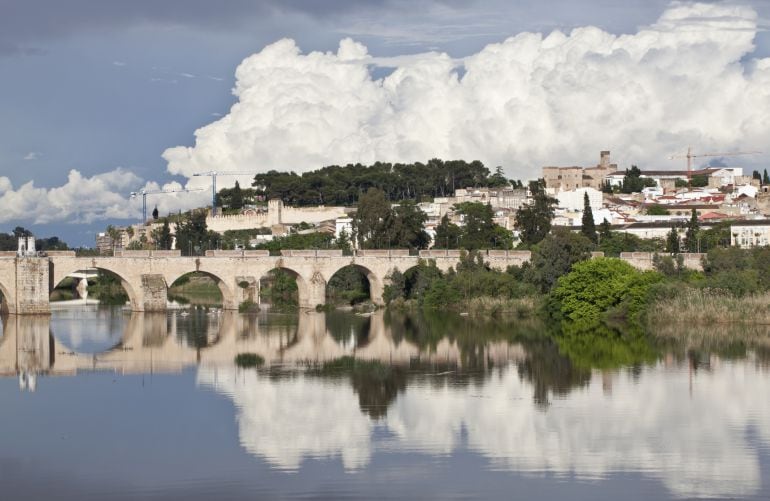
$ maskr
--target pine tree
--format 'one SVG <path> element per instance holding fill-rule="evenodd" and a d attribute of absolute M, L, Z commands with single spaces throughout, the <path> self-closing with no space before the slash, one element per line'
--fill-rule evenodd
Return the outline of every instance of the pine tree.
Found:
<path fill-rule="evenodd" d="M 611 225 L 608 220 L 604 218 L 602 223 L 599 226 L 599 236 L 603 239 L 607 238 L 611 236 Z"/>
<path fill-rule="evenodd" d="M 690 220 L 687 224 L 687 228 L 685 236 L 684 245 L 687 252 L 698 252 L 698 244 L 697 237 L 699 229 L 699 225 L 696 211 L 693 207 Z"/>

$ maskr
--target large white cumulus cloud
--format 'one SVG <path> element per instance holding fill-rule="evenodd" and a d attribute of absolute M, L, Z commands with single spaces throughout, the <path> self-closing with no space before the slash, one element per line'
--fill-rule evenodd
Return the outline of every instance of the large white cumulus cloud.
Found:
<path fill-rule="evenodd" d="M 111 171 L 88 177 L 73 169 L 69 172 L 66 184 L 52 188 L 37 187 L 33 180 L 15 188 L 8 177 L 0 176 L 0 223 L 29 221 L 35 224 L 42 224 L 62 222 L 71 223 L 91 223 L 98 220 L 113 219 L 132 219 L 141 217 L 142 196 L 130 198 L 131 192 L 143 189 L 149 192 L 164 190 L 181 190 L 184 186 L 175 182 L 160 185 L 154 182 L 143 183 L 142 179 L 130 171 L 122 168 L 117 168 Z M 211 196 L 210 191 L 204 190 L 185 193 L 176 193 L 159 196 L 147 195 L 148 214 L 156 205 L 162 214 L 198 207 L 209 203 Z"/>
<path fill-rule="evenodd" d="M 271 169 L 304 171 L 332 163 L 424 160 L 434 157 L 474 159 L 505 167 L 509 174 L 527 178 L 536 175 L 543 164 L 574 164 L 593 159 L 601 149 L 612 149 L 616 160 L 658 167 L 676 166 L 664 159 L 691 144 L 703 149 L 759 148 L 770 139 L 770 59 L 751 59 L 758 18 L 753 8 L 733 5 L 673 3 L 653 25 L 628 35 L 615 35 L 590 26 L 564 33 L 522 33 L 457 62 L 445 54 L 433 53 L 387 61 L 396 68 L 385 78 L 373 79 L 371 67 L 384 62 L 368 55 L 366 47 L 346 38 L 335 53 L 302 53 L 292 40 L 282 40 L 245 59 L 237 69 L 234 93 L 239 100 L 225 117 L 196 131 L 195 146 L 169 148 L 164 154 L 170 172 L 187 176 L 208 169 L 265 171 Z"/>

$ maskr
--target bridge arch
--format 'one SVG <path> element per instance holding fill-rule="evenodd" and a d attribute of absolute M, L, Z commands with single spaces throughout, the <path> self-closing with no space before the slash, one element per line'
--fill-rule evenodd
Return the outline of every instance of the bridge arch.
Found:
<path fill-rule="evenodd" d="M 171 287 L 177 280 L 186 275 L 193 273 L 198 273 L 206 276 L 214 280 L 222 296 L 223 306 L 224 309 L 237 309 L 238 305 L 235 296 L 233 286 L 229 285 L 227 281 L 218 274 L 211 271 L 195 269 L 191 269 L 187 271 L 176 271 L 171 274 L 164 276 L 167 289 Z"/>
<path fill-rule="evenodd" d="M 325 290 L 326 280 L 318 271 L 309 276 L 304 275 L 301 271 L 278 262 L 276 266 L 261 273 L 259 277 L 260 287 L 260 294 L 262 294 L 261 287 L 262 282 L 269 278 L 269 275 L 276 270 L 286 272 L 294 278 L 297 288 L 297 296 L 298 307 L 303 308 L 313 308 L 319 304 L 324 304 L 325 300 Z"/>
<path fill-rule="evenodd" d="M 369 287 L 369 296 L 371 301 L 375 304 L 383 304 L 382 296 L 384 287 L 385 276 L 381 276 L 381 273 L 376 272 L 372 267 L 362 263 L 352 262 L 343 264 L 327 270 L 328 275 L 327 286 L 338 273 L 346 268 L 354 268 L 360 272 L 366 277 Z"/>
<path fill-rule="evenodd" d="M 10 293 L 7 287 L 0 280 L 0 314 L 15 313 L 16 306 L 13 301 L 13 297 Z"/>
<path fill-rule="evenodd" d="M 54 263 L 52 267 L 49 295 L 53 289 L 69 275 L 85 268 L 97 269 L 98 271 L 107 272 L 117 277 L 120 281 L 121 285 L 128 296 L 130 305 L 132 310 L 139 311 L 143 309 L 143 299 L 137 288 L 132 283 L 130 277 L 127 277 L 123 271 L 104 263 L 95 261 L 84 267 L 82 262 L 73 264 L 68 266 L 66 264 Z M 141 287 L 141 283 L 137 283 L 136 286 Z"/>

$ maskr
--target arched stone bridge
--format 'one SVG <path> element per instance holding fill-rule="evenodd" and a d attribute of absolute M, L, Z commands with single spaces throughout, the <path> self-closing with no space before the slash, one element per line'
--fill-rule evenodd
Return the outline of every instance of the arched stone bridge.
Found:
<path fill-rule="evenodd" d="M 94 268 L 110 272 L 119 277 L 130 301 L 131 309 L 135 311 L 165 311 L 167 306 L 167 288 L 183 275 L 193 272 L 206 274 L 215 280 L 223 296 L 223 308 L 230 310 L 237 309 L 240 303 L 248 299 L 258 301 L 260 279 L 274 269 L 288 270 L 297 278 L 299 307 L 312 308 L 325 303 L 327 282 L 342 268 L 352 265 L 360 269 L 369 279 L 372 303 L 383 304 L 383 289 L 391 273 L 395 270 L 405 272 L 419 264 L 420 260 L 430 259 L 442 272 L 457 265 L 461 252 L 457 250 L 437 250 L 421 251 L 419 256 L 410 255 L 407 250 L 361 250 L 350 256 L 344 256 L 340 250 L 284 250 L 281 256 L 271 256 L 265 251 L 208 251 L 205 257 L 182 257 L 178 251 L 125 251 L 114 257 L 75 257 L 74 252 L 52 252 L 46 257 L 20 257 L 0 255 L 0 291 L 3 295 L 2 310 L 9 313 L 22 314 L 44 314 L 49 312 L 49 295 L 51 290 L 67 276 L 79 270 Z M 493 268 L 503 270 L 510 265 L 521 265 L 530 259 L 530 251 L 489 250 L 481 252 L 486 262 Z M 641 269 L 652 268 L 652 255 L 648 253 L 629 253 L 620 257 Z M 699 269 L 701 254 L 685 254 L 685 266 Z"/>
<path fill-rule="evenodd" d="M 431 259 L 444 272 L 458 263 L 460 251 L 422 251 L 419 256 L 411 256 L 407 250 L 374 250 L 360 251 L 352 256 L 344 256 L 341 251 L 327 250 L 287 250 L 280 256 L 271 256 L 265 251 L 209 251 L 205 257 L 181 257 L 177 251 L 125 251 L 114 257 L 76 257 L 72 252 L 55 252 L 46 257 L 24 257 L 0 256 L 0 290 L 3 295 L 3 310 L 10 313 L 23 314 L 49 313 L 48 297 L 51 290 L 67 276 L 79 270 L 93 268 L 110 272 L 119 277 L 130 301 L 131 309 L 135 311 L 164 311 L 167 306 L 167 288 L 183 275 L 193 272 L 206 274 L 215 280 L 222 294 L 224 309 L 237 309 L 241 302 L 248 299 L 258 301 L 260 279 L 276 268 L 291 272 L 296 278 L 300 307 L 312 308 L 325 303 L 327 282 L 342 268 L 352 265 L 360 269 L 369 280 L 372 301 L 376 304 L 383 304 L 382 294 L 389 275 L 396 269 L 403 272 L 418 265 L 421 259 Z M 530 251 L 484 251 L 485 259 L 493 268 L 504 269 L 510 265 L 520 265 L 529 260 Z"/>

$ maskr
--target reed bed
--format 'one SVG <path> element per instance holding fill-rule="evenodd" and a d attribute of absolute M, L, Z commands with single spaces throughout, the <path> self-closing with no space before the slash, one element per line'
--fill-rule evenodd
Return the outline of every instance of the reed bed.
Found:
<path fill-rule="evenodd" d="M 650 305 L 646 318 L 648 329 L 655 337 L 694 341 L 692 342 L 737 340 L 750 342 L 765 346 L 770 346 L 770 293 L 763 293 L 741 297 L 735 297 L 721 290 L 686 288 L 679 294 L 656 302 Z"/>

